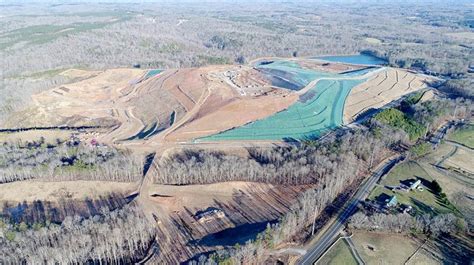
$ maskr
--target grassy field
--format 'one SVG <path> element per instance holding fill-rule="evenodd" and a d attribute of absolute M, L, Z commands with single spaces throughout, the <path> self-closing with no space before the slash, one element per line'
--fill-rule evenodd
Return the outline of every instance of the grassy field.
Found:
<path fill-rule="evenodd" d="M 449 203 L 445 203 L 435 194 L 428 188 L 430 183 L 434 178 L 418 163 L 413 161 L 409 161 L 395 167 L 392 172 L 391 172 L 382 180 L 381 185 L 376 187 L 369 197 L 371 199 L 375 199 L 375 200 L 386 197 L 385 195 L 391 196 L 396 195 L 399 203 L 410 205 L 419 213 L 427 213 L 434 214 L 454 212 L 456 211 L 455 207 Z M 417 190 L 408 192 L 402 191 L 393 191 L 387 188 L 387 186 L 398 186 L 403 182 L 409 180 L 413 181 L 417 179 L 421 179 L 424 190 L 422 191 Z"/>
<path fill-rule="evenodd" d="M 340 239 L 316 264 L 321 265 L 332 264 L 336 265 L 341 264 L 348 265 L 357 264 L 357 262 L 354 257 L 353 257 L 349 247 L 345 241 L 341 239 Z"/>
<path fill-rule="evenodd" d="M 460 173 L 460 174 L 473 175 L 474 175 L 474 165 L 472 160 L 473 156 L 473 152 L 466 149 L 458 148 L 457 148 L 455 152 L 452 156 L 448 158 L 444 161 L 443 166 L 444 166 Z"/>
<path fill-rule="evenodd" d="M 474 210 L 472 206 L 472 201 L 470 198 L 474 197 L 474 179 L 472 174 L 462 173 L 468 171 L 468 167 L 458 171 L 459 164 L 460 165 L 472 167 L 472 163 L 468 163 L 474 155 L 474 152 L 445 143 L 440 145 L 437 150 L 436 150 L 419 160 L 419 164 L 434 178 L 438 181 L 449 199 L 462 214 L 467 221 L 473 225 L 474 215 Z M 439 163 L 441 167 L 448 168 L 446 169 L 438 168 L 432 165 Z M 458 165 L 457 167 L 451 168 L 448 166 L 453 166 L 454 164 Z M 457 147 L 458 151 L 454 151 Z"/>
<path fill-rule="evenodd" d="M 468 126 L 456 130 L 448 136 L 448 139 L 455 142 L 462 144 L 471 148 L 474 148 L 474 126 L 473 124 L 469 124 Z"/>
<path fill-rule="evenodd" d="M 19 43 L 24 42 L 29 45 L 34 44 L 43 44 L 54 40 L 60 37 L 101 28 L 116 23 L 125 21 L 131 18 L 129 14 L 118 12 L 111 12 L 109 13 L 97 13 L 97 16 L 110 16 L 114 19 L 102 22 L 78 22 L 69 24 L 59 25 L 48 24 L 40 25 L 35 25 L 17 29 L 6 33 L 0 36 L 6 40 L 6 42 L 0 41 L 0 49 L 4 49 Z M 92 16 L 96 13 L 91 13 L 89 14 L 78 14 L 81 16 Z"/>
<path fill-rule="evenodd" d="M 408 237 L 402 235 L 361 232 L 356 232 L 352 239 L 357 250 L 366 264 L 404 264 L 408 259 L 416 250 L 419 246 L 419 243 Z M 417 253 L 415 257 L 419 256 L 417 259 L 424 262 L 420 263 L 411 263 L 411 258 L 409 264 L 435 264 L 440 263 L 423 253 Z M 342 265 L 346 263 L 338 263 Z"/>

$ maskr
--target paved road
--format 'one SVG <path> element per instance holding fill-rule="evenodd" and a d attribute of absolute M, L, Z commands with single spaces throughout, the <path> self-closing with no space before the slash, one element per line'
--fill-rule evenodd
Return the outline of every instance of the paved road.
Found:
<path fill-rule="evenodd" d="M 455 124 L 451 121 L 449 122 L 437 130 L 433 135 L 430 140 L 430 141 L 432 144 L 433 148 L 437 148 L 442 139 L 444 138 L 449 128 Z"/>
<path fill-rule="evenodd" d="M 314 264 L 331 245 L 334 241 L 346 222 L 356 209 L 359 202 L 367 197 L 381 176 L 388 172 L 392 167 L 404 159 L 403 155 L 388 161 L 371 175 L 369 179 L 365 182 L 362 185 L 336 220 L 316 244 L 309 249 L 306 255 L 301 258 L 298 263 L 304 265 Z"/>

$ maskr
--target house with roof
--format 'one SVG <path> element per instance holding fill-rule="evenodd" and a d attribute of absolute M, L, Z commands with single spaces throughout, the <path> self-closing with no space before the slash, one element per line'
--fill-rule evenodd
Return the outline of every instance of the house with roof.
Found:
<path fill-rule="evenodd" d="M 417 179 L 419 180 L 417 180 L 414 182 L 410 184 L 409 188 L 410 190 L 414 190 L 421 184 L 421 180 Z"/>
<path fill-rule="evenodd" d="M 396 195 L 393 195 L 393 196 L 386 200 L 386 207 L 393 207 L 397 205 L 398 201 Z"/>

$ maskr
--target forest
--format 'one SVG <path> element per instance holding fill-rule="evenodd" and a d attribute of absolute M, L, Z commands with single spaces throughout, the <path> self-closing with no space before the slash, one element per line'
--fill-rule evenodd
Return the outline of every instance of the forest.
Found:
<path fill-rule="evenodd" d="M 83 218 L 79 216 L 67 216 L 60 224 L 50 223 L 29 226 L 24 223 L 19 225 L 0 218 L 0 263 L 5 264 L 66 264 L 79 263 L 84 264 L 107 263 L 120 264 L 136 262 L 146 255 L 146 251 L 150 246 L 156 233 L 153 227 L 143 215 L 139 207 L 132 205 L 127 205 L 122 208 L 111 211 L 107 208 L 102 208 L 101 213 L 89 218 Z"/>

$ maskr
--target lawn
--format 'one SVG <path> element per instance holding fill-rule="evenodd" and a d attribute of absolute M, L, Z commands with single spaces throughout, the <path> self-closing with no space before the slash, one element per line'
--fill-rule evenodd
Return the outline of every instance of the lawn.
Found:
<path fill-rule="evenodd" d="M 473 162 L 474 152 L 471 151 L 467 149 L 457 148 L 455 152 L 452 156 L 448 158 L 444 161 L 443 166 L 444 166 L 465 175 L 474 174 L 474 166 Z"/>
<path fill-rule="evenodd" d="M 419 243 L 406 236 L 395 234 L 372 233 L 368 232 L 356 232 L 352 239 L 358 252 L 366 264 L 403 264 L 415 252 L 419 245 Z M 426 264 L 436 264 L 436 261 L 429 257 L 423 257 L 422 261 L 430 261 Z M 339 264 L 345 264 L 344 262 Z M 409 264 L 414 264 L 410 262 Z"/>
<path fill-rule="evenodd" d="M 474 152 L 468 152 L 457 146 L 457 150 L 451 157 L 450 155 L 456 147 L 447 143 L 443 143 L 436 150 L 421 159 L 420 160 L 420 165 L 434 178 L 438 181 L 450 200 L 470 224 L 474 226 L 474 210 L 472 206 L 472 201 L 470 198 L 474 197 L 474 180 L 470 174 L 464 174 L 454 166 L 454 164 L 458 165 L 462 164 L 465 170 L 473 166 L 469 162 L 474 154 Z M 432 166 L 440 161 L 444 161 L 440 166 L 447 167 L 453 167 L 449 169 L 442 169 Z"/>
<path fill-rule="evenodd" d="M 455 208 L 452 204 L 443 202 L 440 198 L 429 189 L 429 184 L 434 178 L 429 174 L 416 162 L 412 161 L 408 161 L 397 166 L 381 181 L 380 185 L 375 188 L 370 195 L 368 199 L 378 199 L 390 196 L 396 195 L 399 203 L 410 205 L 415 209 L 417 213 L 424 214 L 422 213 L 438 214 L 443 213 L 456 212 Z M 413 181 L 416 179 L 421 179 L 422 183 L 423 191 L 416 190 L 407 192 L 398 190 L 393 191 L 386 187 L 398 186 L 401 182 L 409 180 Z"/>
<path fill-rule="evenodd" d="M 353 257 L 349 247 L 346 242 L 342 239 L 339 239 L 337 243 L 330 249 L 326 252 L 326 253 L 316 264 L 326 265 L 327 264 L 336 264 L 334 265 L 342 264 L 346 265 L 357 264 L 357 262 L 354 257 Z"/>
<path fill-rule="evenodd" d="M 448 135 L 448 139 L 455 142 L 462 144 L 471 148 L 474 148 L 474 125 L 472 124 L 468 124 L 470 125 L 465 126 L 462 128 L 456 129 L 452 134 Z"/>

